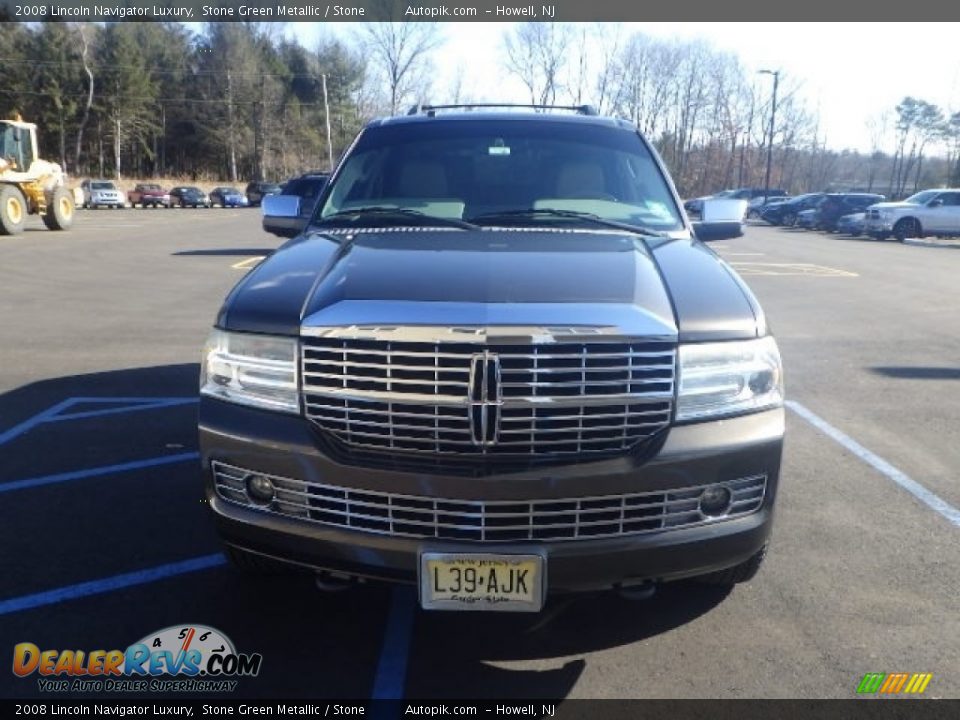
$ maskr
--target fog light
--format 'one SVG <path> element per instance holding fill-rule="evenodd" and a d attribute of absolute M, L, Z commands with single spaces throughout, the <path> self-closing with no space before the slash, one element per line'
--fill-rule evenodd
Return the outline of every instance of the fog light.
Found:
<path fill-rule="evenodd" d="M 707 488 L 701 493 L 699 507 L 701 514 L 705 516 L 712 517 L 723 515 L 729 510 L 732 498 L 732 494 L 728 488 L 719 485 L 715 485 Z"/>
<path fill-rule="evenodd" d="M 249 498 L 255 503 L 263 505 L 269 504 L 274 499 L 275 491 L 273 484 L 269 479 L 259 475 L 249 475 L 246 479 L 246 492 Z"/>

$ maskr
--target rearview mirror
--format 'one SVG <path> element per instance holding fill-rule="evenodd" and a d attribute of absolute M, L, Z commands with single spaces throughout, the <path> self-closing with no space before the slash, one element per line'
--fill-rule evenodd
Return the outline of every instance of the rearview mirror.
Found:
<path fill-rule="evenodd" d="M 734 199 L 709 199 L 704 201 L 701 213 L 701 221 L 692 223 L 694 233 L 698 239 L 705 242 L 710 241 L 736 238 L 744 234 L 743 225 L 749 201 Z"/>
<path fill-rule="evenodd" d="M 299 218 L 301 197 L 293 195 L 267 195 L 263 197 L 261 205 L 262 213 L 265 218 L 269 217 L 280 218 Z"/>

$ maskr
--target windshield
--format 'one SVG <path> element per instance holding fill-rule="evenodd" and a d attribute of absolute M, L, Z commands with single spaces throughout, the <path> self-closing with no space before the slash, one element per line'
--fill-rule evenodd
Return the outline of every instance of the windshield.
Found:
<path fill-rule="evenodd" d="M 92 182 L 90 185 L 91 189 L 98 190 L 112 190 L 116 189 L 112 182 Z"/>
<path fill-rule="evenodd" d="M 366 207 L 413 209 L 425 216 L 493 225 L 553 226 L 574 224 L 583 227 L 599 227 L 578 214 L 660 231 L 682 229 L 683 222 L 668 185 L 649 151 L 635 132 L 610 126 L 516 119 L 473 119 L 400 124 L 366 130 L 334 180 L 314 220 L 336 222 L 332 215 Z M 379 211 L 368 218 L 381 226 L 391 222 L 388 214 Z"/>
<path fill-rule="evenodd" d="M 918 204 L 925 204 L 934 198 L 938 195 L 938 191 L 932 190 L 923 191 L 909 197 L 904 200 L 905 203 Z"/>

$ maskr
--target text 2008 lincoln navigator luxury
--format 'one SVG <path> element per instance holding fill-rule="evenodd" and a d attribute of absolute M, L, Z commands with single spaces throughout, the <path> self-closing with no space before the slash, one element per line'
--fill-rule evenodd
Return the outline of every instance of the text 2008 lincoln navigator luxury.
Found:
<path fill-rule="evenodd" d="M 328 578 L 369 578 L 416 584 L 424 609 L 539 611 L 548 593 L 642 586 L 690 576 L 729 585 L 752 578 L 761 563 L 771 529 L 784 433 L 782 369 L 779 353 L 757 301 L 735 272 L 695 236 L 661 160 L 635 127 L 579 107 L 570 112 L 458 111 L 419 107 L 408 116 L 373 121 L 362 131 L 336 169 L 305 231 L 250 272 L 228 295 L 203 356 L 199 426 L 207 498 L 233 563 L 251 569 L 277 561 L 309 568 Z M 266 214 L 297 215 L 296 197 L 267 197 Z"/>

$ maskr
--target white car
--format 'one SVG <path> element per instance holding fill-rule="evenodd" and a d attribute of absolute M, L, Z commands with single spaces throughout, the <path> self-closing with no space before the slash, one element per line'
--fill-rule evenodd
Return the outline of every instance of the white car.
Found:
<path fill-rule="evenodd" d="M 123 208 L 126 203 L 126 197 L 123 191 L 119 190 L 113 182 L 108 180 L 84 180 L 80 187 L 83 193 L 83 208 L 95 208 L 103 206 L 119 208 Z"/>
<path fill-rule="evenodd" d="M 900 202 L 885 202 L 872 205 L 867 208 L 864 231 L 867 235 L 879 239 L 885 239 L 892 235 L 902 242 L 907 238 L 921 238 L 926 235 L 943 236 L 960 236 L 960 189 L 932 189 L 920 192 Z"/>

